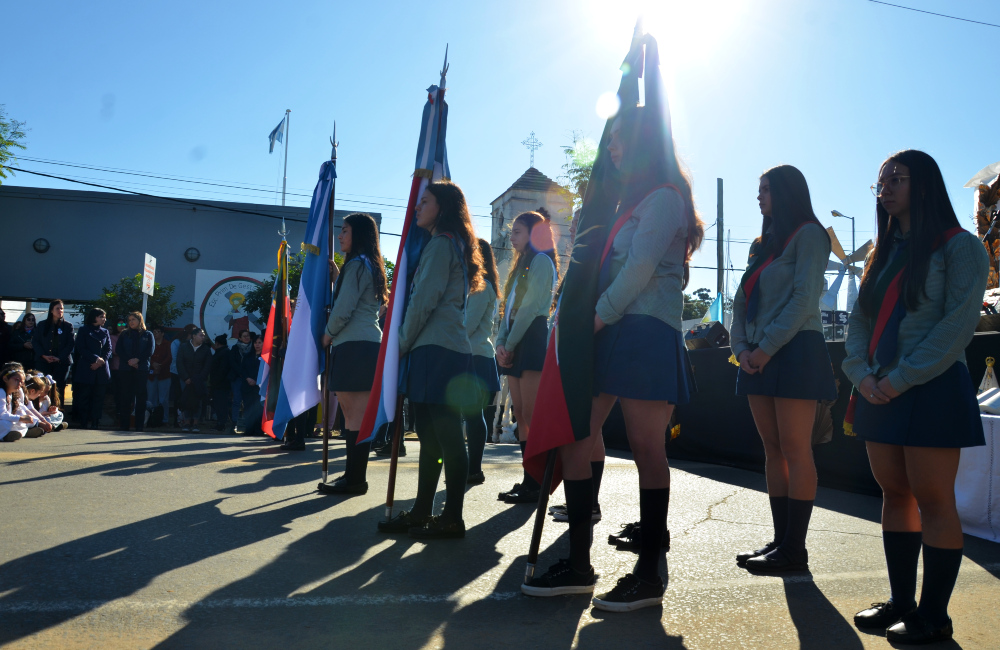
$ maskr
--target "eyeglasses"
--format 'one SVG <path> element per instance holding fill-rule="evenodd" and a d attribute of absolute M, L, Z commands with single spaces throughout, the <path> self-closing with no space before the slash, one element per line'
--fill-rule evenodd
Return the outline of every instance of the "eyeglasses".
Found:
<path fill-rule="evenodd" d="M 909 179 L 911 176 L 893 175 L 884 183 L 880 181 L 870 186 L 871 191 L 875 197 L 881 197 L 882 194 L 887 187 L 893 192 L 897 191 L 897 190 L 904 179 Z"/>

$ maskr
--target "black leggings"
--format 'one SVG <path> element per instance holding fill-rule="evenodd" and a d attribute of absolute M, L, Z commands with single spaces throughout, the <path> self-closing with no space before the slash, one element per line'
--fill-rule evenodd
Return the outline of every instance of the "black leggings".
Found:
<path fill-rule="evenodd" d="M 487 417 L 487 412 L 495 399 L 496 392 L 492 392 L 485 395 L 484 403 L 481 410 L 467 414 L 464 418 L 466 426 L 466 436 L 468 444 L 469 462 L 469 474 L 476 474 L 482 471 L 482 460 L 489 430 L 493 420 Z"/>
<path fill-rule="evenodd" d="M 412 514 L 419 518 L 432 514 L 435 494 L 443 463 L 447 484 L 446 491 L 447 497 L 442 519 L 446 524 L 462 521 L 463 505 L 469 467 L 469 461 L 462 433 L 462 415 L 447 405 L 424 403 L 411 403 L 415 422 L 416 432 L 420 441 L 418 488 Z"/>
<path fill-rule="evenodd" d="M 120 428 L 126 431 L 130 429 L 130 421 L 134 408 L 135 420 L 135 429 L 139 431 L 144 429 L 144 421 L 147 402 L 147 388 L 148 374 L 131 367 L 118 370 L 119 399 L 118 403 Z"/>

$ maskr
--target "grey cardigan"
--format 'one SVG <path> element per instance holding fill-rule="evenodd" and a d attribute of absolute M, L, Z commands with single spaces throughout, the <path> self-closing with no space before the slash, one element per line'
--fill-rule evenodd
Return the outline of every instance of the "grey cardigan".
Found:
<path fill-rule="evenodd" d="M 507 290 L 509 294 L 505 307 L 505 313 L 499 326 L 496 346 L 503 346 L 511 351 L 517 347 L 529 327 L 536 318 L 542 317 L 548 320 L 553 298 L 555 274 L 555 267 L 551 258 L 539 252 L 531 261 L 526 279 L 528 286 L 509 330 L 507 326 L 506 310 L 513 308 L 514 294 L 512 288 Z"/>
<path fill-rule="evenodd" d="M 491 340 L 493 324 L 497 305 L 497 295 L 491 284 L 484 281 L 484 287 L 481 291 L 471 294 L 468 299 L 466 314 L 466 329 L 473 355 L 492 358 L 496 354 Z"/>
<path fill-rule="evenodd" d="M 375 295 L 372 273 L 361 257 L 354 257 L 346 262 L 341 270 L 340 291 L 333 306 L 326 328 L 326 333 L 333 338 L 331 345 L 335 346 L 344 343 L 354 341 L 381 342 L 381 332 L 378 322 L 380 304 Z"/>
<path fill-rule="evenodd" d="M 471 348 L 466 330 L 464 309 L 466 293 L 464 265 L 458 256 L 455 245 L 447 235 L 440 234 L 431 238 L 422 251 L 415 274 L 406 313 L 399 331 L 399 355 L 406 354 L 421 346 L 436 345 L 460 353 L 471 354 Z"/>
<path fill-rule="evenodd" d="M 686 253 L 688 229 L 685 204 L 679 193 L 669 188 L 660 188 L 643 199 L 635 208 L 632 215 L 615 236 L 611 256 L 611 283 L 597 301 L 596 312 L 604 323 L 610 325 L 620 321 L 626 314 L 649 315 L 680 331 L 683 310 L 683 270 Z"/>
<path fill-rule="evenodd" d="M 759 293 L 757 314 L 753 322 L 746 322 L 746 297 L 741 286 L 734 297 L 731 333 L 731 348 L 736 357 L 753 346 L 759 346 L 768 356 L 773 356 L 800 331 L 823 331 L 819 303 L 823 288 L 823 278 L 831 251 L 830 240 L 819 223 L 804 225 L 787 244 L 781 256 L 777 258 L 762 271 L 758 279 Z"/>
<path fill-rule="evenodd" d="M 979 318 L 989 270 L 988 255 L 977 237 L 967 232 L 956 235 L 945 245 L 932 253 L 925 287 L 926 295 L 915 310 L 907 312 L 900 322 L 896 359 L 885 367 L 880 367 L 877 361 L 868 364 L 868 349 L 872 332 L 870 319 L 857 304 L 851 313 L 846 348 L 847 355 L 842 365 L 844 372 L 856 387 L 869 373 L 879 378 L 887 376 L 895 391 L 903 392 L 914 386 L 926 383 L 944 372 L 957 362 L 966 363 L 964 350 L 971 341 Z M 897 237 L 893 244 L 894 250 L 903 237 Z"/>

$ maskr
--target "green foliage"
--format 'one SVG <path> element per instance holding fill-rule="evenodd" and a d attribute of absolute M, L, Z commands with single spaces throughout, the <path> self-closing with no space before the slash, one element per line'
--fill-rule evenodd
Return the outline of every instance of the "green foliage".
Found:
<path fill-rule="evenodd" d="M 593 142 L 583 137 L 580 131 L 573 131 L 573 144 L 568 146 L 562 146 L 568 161 L 562 166 L 564 174 L 559 177 L 563 182 L 563 188 L 572 200 L 574 209 L 581 206 L 592 172 L 597 153 L 597 149 Z"/>
<path fill-rule="evenodd" d="M 684 294 L 684 304 L 682 320 L 689 320 L 703 317 L 712 303 L 714 299 L 709 289 L 705 288 L 699 288 L 691 294 Z"/>
<path fill-rule="evenodd" d="M 114 319 L 124 316 L 131 311 L 141 311 L 142 303 L 142 294 L 141 290 L 142 274 L 137 274 L 131 278 L 124 278 L 109 287 L 102 288 L 101 296 L 92 302 L 80 306 L 81 313 L 85 314 L 92 308 L 102 308 L 107 314 L 109 325 Z M 157 323 L 164 326 L 171 326 L 184 311 L 193 308 L 193 303 L 189 301 L 179 305 L 171 300 L 176 286 L 154 283 L 154 295 L 148 298 L 146 317 L 146 323 Z"/>
<path fill-rule="evenodd" d="M 26 130 L 24 122 L 8 118 L 4 105 L 0 105 L 0 185 L 2 180 L 7 178 L 7 173 L 14 174 L 7 165 L 18 161 L 12 149 L 24 150 L 25 146 L 22 142 L 26 135 Z"/>

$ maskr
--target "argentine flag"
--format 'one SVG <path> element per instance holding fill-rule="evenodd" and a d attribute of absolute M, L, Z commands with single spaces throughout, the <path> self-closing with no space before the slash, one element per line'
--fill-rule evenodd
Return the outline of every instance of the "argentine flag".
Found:
<path fill-rule="evenodd" d="M 285 129 L 286 120 L 283 118 L 279 125 L 274 128 L 270 134 L 269 137 L 270 146 L 269 153 L 273 153 L 275 142 L 282 142 Z"/>

